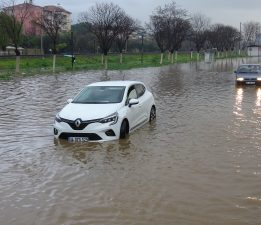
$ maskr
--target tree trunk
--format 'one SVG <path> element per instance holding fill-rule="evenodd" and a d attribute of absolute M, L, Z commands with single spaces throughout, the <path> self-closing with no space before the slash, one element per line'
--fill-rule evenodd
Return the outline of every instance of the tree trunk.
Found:
<path fill-rule="evenodd" d="M 163 53 L 161 53 L 160 63 L 162 66 L 163 60 Z"/>
<path fill-rule="evenodd" d="M 125 51 L 126 54 L 128 50 L 128 40 L 126 40 Z"/>
<path fill-rule="evenodd" d="M 174 62 L 174 57 L 172 52 L 171 54 L 171 64 L 175 63 Z"/>
<path fill-rule="evenodd" d="M 191 51 L 190 56 L 191 61 L 193 58 L 193 51 Z"/>
<path fill-rule="evenodd" d="M 101 64 L 104 65 L 104 54 L 102 54 L 101 57 Z"/>
<path fill-rule="evenodd" d="M 170 63 L 171 54 L 170 50 L 168 53 L 168 60 Z"/>
<path fill-rule="evenodd" d="M 122 64 L 123 60 L 123 55 L 124 54 L 120 53 L 120 64 Z"/>
<path fill-rule="evenodd" d="M 178 53 L 179 52 L 175 51 L 175 61 L 177 61 L 178 57 Z"/>
<path fill-rule="evenodd" d="M 197 53 L 197 61 L 199 61 L 199 53 Z"/>
<path fill-rule="evenodd" d="M 20 55 L 18 56 L 16 56 L 16 71 L 14 72 L 19 73 L 20 71 Z"/>
<path fill-rule="evenodd" d="M 109 69 L 108 68 L 108 60 L 107 55 L 104 55 L 105 66 L 105 70 Z"/>
<path fill-rule="evenodd" d="M 55 72 L 56 62 L 56 54 L 54 54 L 53 57 L 53 74 Z"/>

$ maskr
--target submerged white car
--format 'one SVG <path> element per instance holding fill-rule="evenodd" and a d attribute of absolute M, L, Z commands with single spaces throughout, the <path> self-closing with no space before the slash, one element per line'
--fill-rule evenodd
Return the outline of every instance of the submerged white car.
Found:
<path fill-rule="evenodd" d="M 54 125 L 54 134 L 55 138 L 66 139 L 71 142 L 100 141 L 104 141 L 115 140 L 121 138 L 125 138 L 127 135 L 148 122 L 156 119 L 156 107 L 152 93 L 148 91 L 144 84 L 142 82 L 132 81 L 107 81 L 103 82 L 99 82 L 88 85 L 74 98 L 68 100 L 68 104 L 56 115 Z"/>

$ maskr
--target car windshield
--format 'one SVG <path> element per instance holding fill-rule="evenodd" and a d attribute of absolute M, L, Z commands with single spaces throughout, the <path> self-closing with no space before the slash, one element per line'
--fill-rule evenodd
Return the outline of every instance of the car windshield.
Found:
<path fill-rule="evenodd" d="M 260 73 L 261 71 L 261 67 L 258 65 L 243 65 L 238 68 L 238 73 Z"/>
<path fill-rule="evenodd" d="M 89 86 L 84 89 L 76 96 L 72 102 L 72 103 L 91 104 L 102 104 L 119 103 L 122 101 L 125 89 L 125 87 L 123 86 Z"/>

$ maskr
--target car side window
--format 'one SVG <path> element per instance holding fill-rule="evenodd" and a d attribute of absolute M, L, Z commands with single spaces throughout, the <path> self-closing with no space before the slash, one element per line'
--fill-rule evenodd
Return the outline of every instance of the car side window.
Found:
<path fill-rule="evenodd" d="M 128 91 L 126 103 L 127 105 L 129 101 L 131 99 L 137 99 L 138 97 L 137 92 L 134 85 L 130 87 Z"/>
<path fill-rule="evenodd" d="M 136 84 L 138 85 L 135 85 L 135 87 L 137 91 L 138 98 L 142 96 L 145 92 L 146 89 L 144 85 L 140 84 Z"/>

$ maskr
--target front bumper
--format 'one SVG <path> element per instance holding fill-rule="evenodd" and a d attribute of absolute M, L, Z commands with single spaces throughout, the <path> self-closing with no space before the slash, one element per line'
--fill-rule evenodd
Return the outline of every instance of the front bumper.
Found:
<path fill-rule="evenodd" d="M 54 137 L 57 139 L 66 139 L 68 140 L 72 137 L 84 137 L 88 138 L 89 141 L 108 141 L 115 140 L 119 139 L 120 128 L 120 124 L 119 120 L 116 124 L 111 125 L 111 123 L 104 123 L 106 124 L 98 123 L 92 123 L 88 125 L 83 129 L 81 130 L 77 130 L 73 129 L 70 125 L 64 122 L 59 122 L 55 121 L 53 126 L 54 132 Z"/>
<path fill-rule="evenodd" d="M 241 85 L 261 85 L 261 80 L 256 78 L 244 78 L 238 79 L 237 77 L 236 82 L 236 84 Z"/>

